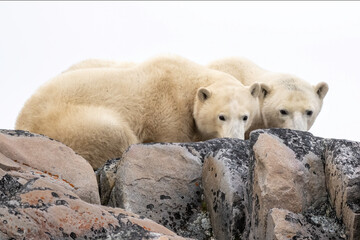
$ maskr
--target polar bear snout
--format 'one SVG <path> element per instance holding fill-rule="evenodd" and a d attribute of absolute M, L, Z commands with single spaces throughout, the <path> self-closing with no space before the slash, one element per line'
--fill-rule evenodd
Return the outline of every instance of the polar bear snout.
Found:
<path fill-rule="evenodd" d="M 221 138 L 237 138 L 243 140 L 245 139 L 245 130 L 246 132 L 245 125 L 245 121 L 243 120 L 239 120 L 235 119 L 237 120 L 228 120 L 228 121 L 223 123 L 222 127 L 219 129 L 221 129 L 218 133 L 218 137 Z"/>
<path fill-rule="evenodd" d="M 286 119 L 284 126 L 286 128 L 292 129 L 294 130 L 305 131 L 309 130 L 310 127 L 308 123 L 309 119 L 309 116 L 306 115 L 301 112 L 294 112 L 293 114 Z"/>
<path fill-rule="evenodd" d="M 293 129 L 302 131 L 306 131 L 308 130 L 307 121 L 308 121 L 307 117 L 303 115 L 303 114 L 299 112 L 295 112 L 294 114 L 293 123 Z"/>

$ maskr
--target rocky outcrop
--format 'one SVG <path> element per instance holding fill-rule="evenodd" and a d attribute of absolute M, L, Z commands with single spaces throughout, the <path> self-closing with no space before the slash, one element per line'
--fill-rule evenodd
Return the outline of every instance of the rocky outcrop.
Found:
<path fill-rule="evenodd" d="M 99 185 L 100 199 L 96 188 L 84 184 L 84 176 L 94 182 L 94 172 L 84 173 L 87 162 L 61 144 L 41 136 L 19 131 L 0 131 L 0 223 L 0 238 L 31 239 L 33 235 L 25 235 L 32 233 L 45 238 L 88 239 L 181 239 L 181 237 L 197 239 L 248 239 L 252 240 L 275 239 L 344 239 L 355 240 L 360 238 L 360 142 L 315 137 L 309 133 L 284 129 L 270 129 L 252 132 L 250 140 L 228 139 L 217 139 L 194 143 L 160 143 L 132 145 L 121 158 L 109 160 L 96 174 Z M 65 161 L 80 161 L 75 169 Z M 25 152 L 38 148 L 38 154 Z M 39 141 L 31 147 L 27 141 Z M 104 206 L 96 204 L 99 199 Z M 52 162 L 66 162 L 56 165 Z M 53 144 L 52 148 L 42 147 Z"/>
<path fill-rule="evenodd" d="M 249 142 L 233 139 L 228 139 L 224 141 L 232 144 L 227 144 L 228 148 L 221 148 L 217 150 L 205 157 L 202 176 L 205 200 L 207 205 L 211 219 L 213 231 L 217 239 L 239 239 L 246 236 L 242 233 L 248 232 L 249 228 L 248 222 L 249 216 L 248 208 L 249 202 L 247 194 L 248 170 L 248 166 L 250 153 Z"/>
<path fill-rule="evenodd" d="M 150 220 L 118 208 L 112 208 L 99 205 L 99 195 L 95 175 L 91 167 L 86 161 L 64 145 L 42 136 L 20 131 L 9 131 L 1 130 L 0 135 L 0 239 L 163 239 L 183 239 L 164 227 Z"/>
<path fill-rule="evenodd" d="M 309 218 L 319 219 L 324 218 L 326 223 L 333 222 L 334 215 L 326 216 L 324 212 L 315 211 L 327 205 L 328 197 L 325 181 L 324 163 L 324 152 L 326 143 L 324 139 L 313 137 L 310 133 L 285 130 L 268 130 L 254 132 L 251 137 L 253 154 L 250 162 L 249 193 L 249 197 L 251 201 L 250 239 L 288 239 L 286 238 L 306 239 L 306 236 L 316 239 L 338 239 L 342 239 L 343 234 L 340 226 L 327 226 L 317 223 L 308 228 L 303 215 L 312 216 Z M 304 226 L 301 231 L 289 231 L 286 229 L 279 230 L 279 226 L 290 226 L 284 215 L 294 217 L 300 226 Z M 286 215 L 276 209 L 282 209 L 287 211 Z M 332 208 L 328 208 L 327 212 L 333 212 Z M 311 228 L 311 232 L 307 231 Z"/>
<path fill-rule="evenodd" d="M 142 145 L 134 145 L 123 155 L 123 159 L 118 166 L 115 184 L 110 196 L 109 202 L 109 206 L 125 208 L 125 210 L 139 214 L 148 217 L 161 224 L 177 232 L 184 231 L 189 228 L 188 223 L 191 222 L 191 217 L 200 212 L 201 195 L 202 191 L 200 186 L 201 182 L 201 161 L 183 148 L 176 146 L 159 144 L 150 146 Z"/>
<path fill-rule="evenodd" d="M 346 227 L 350 239 L 360 239 L 360 142 L 355 142 L 343 140 L 328 140 L 326 145 L 325 156 L 325 171 L 327 187 L 331 204 L 334 206 L 337 216 L 342 219 Z"/>
<path fill-rule="evenodd" d="M 177 216 L 185 216 L 186 211 L 180 208 L 179 196 L 184 196 L 183 187 L 190 189 L 189 184 L 190 180 L 183 181 L 184 174 L 189 174 L 201 184 L 199 189 L 194 188 L 188 192 L 193 198 L 198 195 L 198 191 L 202 193 L 201 201 L 197 200 L 192 202 L 192 211 L 187 211 L 187 220 L 195 219 L 200 209 L 207 209 L 215 239 L 355 239 L 359 237 L 358 231 L 359 175 L 360 150 L 358 143 L 341 140 L 318 138 L 309 133 L 282 129 L 272 129 L 254 131 L 250 140 L 244 141 L 236 139 L 215 139 L 204 142 L 192 143 L 160 144 L 137 145 L 130 148 L 123 158 L 111 163 L 111 175 L 104 169 L 99 171 L 101 190 L 104 183 L 112 182 L 114 187 L 106 190 L 109 196 L 116 197 L 109 201 L 116 206 L 120 206 L 153 219 L 184 236 L 183 229 L 187 229 L 185 222 L 173 217 L 174 211 L 165 206 L 173 206 L 179 211 Z M 187 236 L 199 239 L 208 239 L 210 235 L 187 232 Z M 124 184 L 124 180 L 127 173 L 137 178 Z M 333 198 L 331 191 L 343 197 L 337 208 L 334 200 L 339 201 L 339 196 Z M 168 198 L 165 205 L 161 200 L 161 195 Z M 199 172 L 199 162 L 203 162 L 202 173 Z M 155 184 L 160 179 L 168 179 L 160 184 Z M 151 201 L 144 201 L 147 195 L 151 197 Z M 328 174 L 330 168 L 337 172 Z M 151 212 L 146 206 L 157 210 Z M 347 149 L 338 144 L 347 144 Z M 138 188 L 145 189 L 147 185 L 147 191 L 142 191 Z M 178 166 L 183 163 L 189 167 Z M 334 184 L 335 190 L 328 184 Z M 143 182 L 138 185 L 139 178 Z M 348 167 L 352 171 L 345 171 Z M 142 174 L 147 177 L 141 178 Z"/>
<path fill-rule="evenodd" d="M 70 191 L 45 181 L 33 179 L 26 182 L 20 183 L 16 177 L 6 174 L 1 178 L 0 183 L 1 196 L 0 203 L 0 239 L 106 239 L 182 239 L 164 227 L 157 224 L 150 220 L 125 211 L 118 208 L 111 208 L 98 205 L 90 204 L 80 199 Z"/>
<path fill-rule="evenodd" d="M 96 177 L 92 168 L 87 161 L 77 154 L 71 149 L 59 142 L 40 135 L 22 131 L 0 130 L 0 168 L 5 171 L 14 176 L 23 178 L 27 180 L 36 178 L 43 179 L 62 186 L 71 191 L 86 202 L 99 204 L 100 202 Z"/>
<path fill-rule="evenodd" d="M 199 239 L 206 238 L 206 228 L 210 228 L 209 221 L 202 209 L 202 197 L 201 179 L 202 163 L 199 157 L 189 153 L 188 149 L 178 145 L 170 144 L 154 144 L 150 145 L 135 145 L 131 146 L 121 159 L 111 161 L 102 169 L 98 171 L 102 192 L 107 194 L 103 203 L 114 207 L 121 207 L 128 211 L 147 217 L 168 228 L 184 236 Z"/>
<path fill-rule="evenodd" d="M 300 214 L 296 214 L 284 209 L 274 208 L 269 211 L 266 221 L 267 222 L 266 233 L 266 240 L 296 239 L 342 239 L 346 236 L 340 232 L 339 229 L 334 229 L 333 227 L 338 225 L 328 219 L 324 217 L 320 220 L 324 221 L 322 226 L 318 227 L 316 222 L 307 216 Z"/>

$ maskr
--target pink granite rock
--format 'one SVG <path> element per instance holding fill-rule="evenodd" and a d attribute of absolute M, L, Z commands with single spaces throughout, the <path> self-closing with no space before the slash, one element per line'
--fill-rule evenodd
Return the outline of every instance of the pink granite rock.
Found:
<path fill-rule="evenodd" d="M 55 182 L 70 190 L 84 200 L 90 203 L 100 204 L 100 199 L 98 191 L 98 187 L 95 174 L 91 166 L 85 159 L 78 155 L 71 149 L 58 141 L 52 140 L 44 136 L 22 131 L 0 130 L 0 168 L 5 171 L 12 171 L 23 172 L 27 174 L 39 176 L 46 178 L 50 181 Z"/>
<path fill-rule="evenodd" d="M 295 213 L 300 213 L 306 210 L 310 207 L 320 204 L 325 201 L 327 196 L 324 173 L 323 169 L 324 165 L 322 161 L 318 156 L 311 152 L 307 153 L 300 160 L 294 151 L 283 143 L 281 139 L 271 134 L 264 133 L 259 135 L 257 140 L 253 147 L 255 159 L 253 177 L 253 196 L 252 229 L 255 239 L 265 239 L 266 217 L 271 208 L 281 208 L 286 209 Z"/>
<path fill-rule="evenodd" d="M 51 181 L 51 177 L 42 176 L 32 172 L 13 171 L 7 172 L 0 170 L 0 239 L 7 239 L 116 239 L 183 239 L 164 227 L 150 220 L 128 212 L 118 208 L 112 208 L 88 203 L 82 200 L 72 191 L 56 182 Z"/>

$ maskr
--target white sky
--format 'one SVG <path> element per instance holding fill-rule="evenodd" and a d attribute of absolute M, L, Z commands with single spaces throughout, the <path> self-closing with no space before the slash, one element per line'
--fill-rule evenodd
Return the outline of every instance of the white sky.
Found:
<path fill-rule="evenodd" d="M 171 53 L 180 55 L 201 64 L 205 64 L 218 58 L 233 56 L 247 57 L 265 69 L 294 74 L 313 84 L 324 81 L 329 84 L 330 89 L 325 99 L 322 111 L 310 131 L 316 136 L 360 141 L 360 2 L 315 2 L 311 1 L 301 2 L 242 2 L 99 2 L 0 2 L 0 129 L 13 129 L 17 115 L 25 102 L 39 86 L 76 62 L 89 58 L 98 58 L 114 60 L 140 62 L 160 54 Z"/>

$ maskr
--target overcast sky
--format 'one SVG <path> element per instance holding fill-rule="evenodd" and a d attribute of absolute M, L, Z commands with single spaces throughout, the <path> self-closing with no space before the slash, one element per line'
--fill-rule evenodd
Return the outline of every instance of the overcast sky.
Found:
<path fill-rule="evenodd" d="M 242 2 L 76 2 L 0 2 L 0 108 L 0 129 L 13 129 L 17 116 L 26 100 L 31 96 L 38 87 L 75 63 L 85 59 L 92 58 L 140 62 L 160 54 L 170 53 L 179 55 L 204 65 L 216 59 L 231 56 L 240 56 L 249 58 L 262 67 L 269 70 L 294 74 L 314 85 L 320 81 L 328 82 L 330 89 L 324 101 L 323 109 L 310 131 L 316 136 L 360 141 L 360 2 L 315 2 L 311 1 L 301 2 Z"/>

